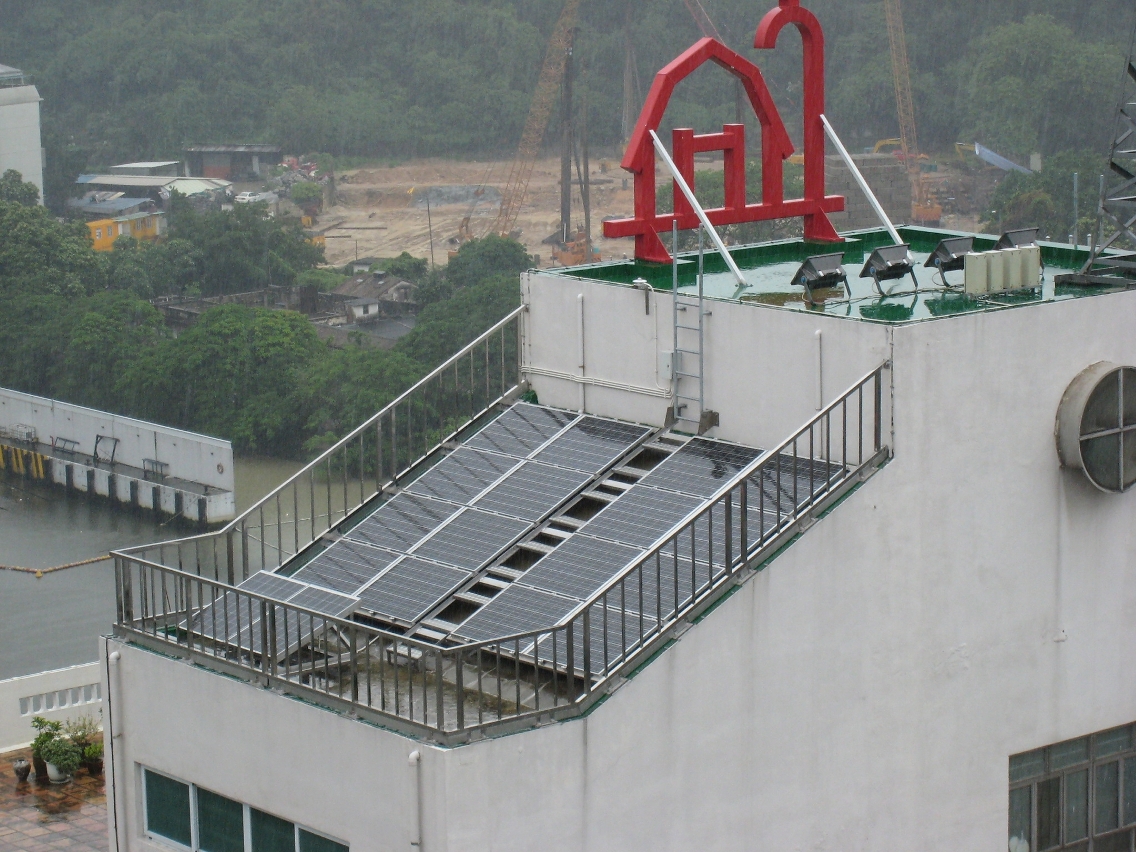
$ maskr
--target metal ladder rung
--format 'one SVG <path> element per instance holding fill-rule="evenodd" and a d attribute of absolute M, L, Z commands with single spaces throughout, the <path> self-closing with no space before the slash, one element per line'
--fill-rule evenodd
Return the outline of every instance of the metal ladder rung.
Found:
<path fill-rule="evenodd" d="M 701 353 L 697 350 L 692 350 L 679 348 L 674 351 L 686 354 L 694 354 L 696 355 Z"/>
<path fill-rule="evenodd" d="M 701 329 L 697 326 L 689 326 L 678 324 L 675 328 L 694 331 L 698 331 Z"/>
<path fill-rule="evenodd" d="M 699 378 L 699 374 L 688 373 L 680 371 L 675 371 L 675 375 L 676 375 L 682 378 L 692 378 L 696 379 Z"/>

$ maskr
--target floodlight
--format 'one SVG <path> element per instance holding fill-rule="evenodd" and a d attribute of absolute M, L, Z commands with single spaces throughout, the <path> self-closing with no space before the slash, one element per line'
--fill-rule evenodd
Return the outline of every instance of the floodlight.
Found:
<path fill-rule="evenodd" d="M 813 288 L 833 287 L 840 286 L 847 289 L 847 275 L 842 265 L 843 252 L 813 256 L 808 258 L 794 274 L 791 284 L 804 287 L 806 301 L 811 305 L 817 304 L 813 298 Z"/>
<path fill-rule="evenodd" d="M 974 237 L 957 237 L 942 240 L 938 245 L 925 263 L 925 267 L 938 269 L 941 273 L 964 269 L 965 255 L 973 250 Z"/>
<path fill-rule="evenodd" d="M 1005 232 L 1000 238 L 995 246 L 995 250 L 1001 250 L 1026 246 L 1036 245 L 1040 228 L 1031 228 L 1012 230 Z"/>
<path fill-rule="evenodd" d="M 908 243 L 877 248 L 872 253 L 860 274 L 860 278 L 870 278 L 874 281 L 876 288 L 880 295 L 885 295 L 881 286 L 880 281 L 899 279 L 910 274 L 918 290 L 918 281 L 915 276 L 914 269 L 914 262 Z"/>

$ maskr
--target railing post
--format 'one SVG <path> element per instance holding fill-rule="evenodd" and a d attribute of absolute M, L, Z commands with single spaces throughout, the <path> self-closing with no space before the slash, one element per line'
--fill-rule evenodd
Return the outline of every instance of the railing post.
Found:
<path fill-rule="evenodd" d="M 878 452 L 882 445 L 882 381 L 883 377 L 882 368 L 874 374 L 874 452 Z"/>
<path fill-rule="evenodd" d="M 459 731 L 464 730 L 465 726 L 464 711 L 465 694 L 464 687 L 464 661 L 460 649 L 452 651 L 455 668 L 455 683 L 456 727 Z"/>
<path fill-rule="evenodd" d="M 350 629 L 350 640 L 351 644 L 350 655 L 351 697 L 352 704 L 357 705 L 359 701 L 358 662 L 357 650 L 358 646 L 357 635 L 357 628 L 353 626 Z"/>
<path fill-rule="evenodd" d="M 436 688 L 436 727 L 439 732 L 444 732 L 445 728 L 444 695 L 444 652 L 441 648 L 434 652 Z M 423 695 L 423 721 L 428 723 L 426 711 L 426 699 Z"/>
<path fill-rule="evenodd" d="M 230 529 L 225 535 L 225 546 L 226 576 L 228 579 L 228 584 L 232 586 L 236 586 L 235 567 L 233 557 L 233 531 Z"/>
<path fill-rule="evenodd" d="M 591 690 L 591 636 L 590 607 L 585 607 L 582 614 L 582 647 L 583 663 L 584 685 L 585 694 L 590 694 Z"/>

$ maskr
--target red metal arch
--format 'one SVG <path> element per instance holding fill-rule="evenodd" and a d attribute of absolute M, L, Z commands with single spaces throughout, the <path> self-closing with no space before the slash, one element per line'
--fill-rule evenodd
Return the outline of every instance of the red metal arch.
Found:
<path fill-rule="evenodd" d="M 787 24 L 793 24 L 800 32 L 803 50 L 804 175 L 804 197 L 822 202 L 815 213 L 805 214 L 805 236 L 806 240 L 835 241 L 840 240 L 825 213 L 843 210 L 843 197 L 825 195 L 825 135 L 821 118 L 825 108 L 825 65 L 823 29 L 814 14 L 801 6 L 799 0 L 779 0 L 779 6 L 766 14 L 760 23 L 755 36 L 754 47 L 758 49 L 773 49 L 781 31 Z M 829 206 L 836 199 L 840 200 L 839 206 Z"/>
<path fill-rule="evenodd" d="M 676 189 L 673 213 L 658 215 L 656 207 L 655 174 L 655 152 L 649 131 L 658 129 L 676 85 L 710 60 L 741 80 L 762 129 L 763 191 L 761 204 L 745 204 L 745 142 L 743 125 L 726 125 L 720 134 L 695 135 L 691 129 L 675 129 L 673 137 L 673 152 L 677 167 L 689 183 L 693 184 L 693 154 L 702 151 L 724 151 L 725 205 L 705 212 L 714 226 L 804 216 L 806 239 L 839 241 L 825 213 L 844 209 L 844 198 L 824 195 L 824 146 L 819 116 L 823 108 L 823 35 L 814 16 L 799 7 L 799 0 L 781 0 L 781 7 L 767 14 L 758 33 L 766 32 L 771 46 L 784 23 L 796 22 L 806 43 L 806 100 L 806 170 L 805 199 L 783 200 L 783 161 L 793 153 L 794 148 L 758 67 L 711 37 L 702 39 L 657 73 L 621 166 L 634 174 L 635 217 L 604 222 L 604 235 L 610 238 L 635 236 L 637 259 L 667 263 L 671 259 L 658 235 L 676 221 L 682 230 L 699 226 L 695 214 Z M 820 146 L 811 143 L 809 109 L 816 107 L 815 124 L 821 129 Z M 810 82 L 816 84 L 815 69 L 819 55 L 820 105 L 808 95 Z M 819 186 L 808 159 L 819 154 Z"/>

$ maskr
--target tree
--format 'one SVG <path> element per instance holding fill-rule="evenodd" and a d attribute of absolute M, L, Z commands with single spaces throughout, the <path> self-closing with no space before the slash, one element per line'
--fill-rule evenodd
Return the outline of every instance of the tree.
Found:
<path fill-rule="evenodd" d="M 323 188 L 320 184 L 312 182 L 299 182 L 292 185 L 290 192 L 290 197 L 293 202 L 307 212 L 312 211 L 318 211 L 322 206 L 324 194 Z"/>
<path fill-rule="evenodd" d="M 512 239 L 491 234 L 485 238 L 464 243 L 453 258 L 449 260 L 445 274 L 448 281 L 456 288 L 471 286 L 496 275 L 516 275 L 533 265 L 532 258 L 527 254 L 523 245 Z"/>
<path fill-rule="evenodd" d="M 36 206 L 39 202 L 39 190 L 35 184 L 23 181 L 23 177 L 21 173 L 13 169 L 7 169 L 0 178 L 0 202 L 16 203 L 26 206 Z"/>

